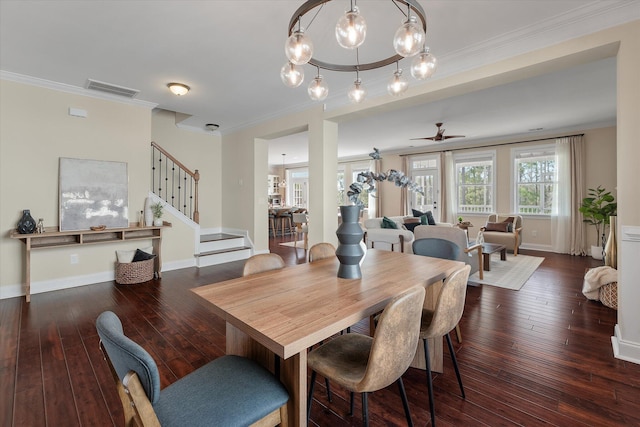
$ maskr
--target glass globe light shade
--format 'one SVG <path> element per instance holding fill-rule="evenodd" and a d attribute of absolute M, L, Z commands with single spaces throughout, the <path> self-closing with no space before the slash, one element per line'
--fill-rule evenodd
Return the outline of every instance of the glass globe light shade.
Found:
<path fill-rule="evenodd" d="M 413 59 L 411 67 L 411 73 L 414 78 L 421 80 L 427 79 L 433 75 L 437 67 L 437 60 L 434 56 L 430 54 L 428 47 L 425 47 L 422 52 Z"/>
<path fill-rule="evenodd" d="M 309 62 L 313 54 L 313 42 L 306 36 L 302 30 L 298 30 L 291 34 L 291 35 L 287 40 L 285 44 L 285 53 L 290 62 L 296 65 L 303 65 Z"/>
<path fill-rule="evenodd" d="M 387 89 L 390 94 L 394 96 L 398 96 L 404 93 L 408 88 L 408 83 L 406 79 L 402 75 L 402 70 L 397 70 L 388 84 Z"/>
<path fill-rule="evenodd" d="M 367 92 L 362 84 L 360 79 L 356 79 L 353 85 L 349 91 L 348 96 L 351 102 L 356 103 L 360 103 L 366 98 Z"/>
<path fill-rule="evenodd" d="M 335 34 L 338 44 L 345 49 L 354 49 L 362 45 L 366 37 L 367 26 L 364 18 L 360 15 L 357 7 L 353 7 L 353 9 L 345 13 L 338 21 L 335 28 Z"/>
<path fill-rule="evenodd" d="M 322 76 L 318 74 L 310 84 L 308 88 L 308 93 L 311 99 L 315 101 L 321 101 L 325 99 L 328 95 L 328 87 L 324 81 Z"/>
<path fill-rule="evenodd" d="M 408 20 L 396 31 L 393 41 L 393 45 L 396 52 L 403 57 L 410 57 L 416 55 L 424 44 L 425 38 L 425 34 L 422 28 L 418 24 L 415 16 L 410 16 Z"/>
<path fill-rule="evenodd" d="M 294 88 L 300 86 L 304 79 L 304 72 L 303 68 L 294 64 L 288 61 L 281 69 L 280 76 L 283 82 L 287 87 Z"/>

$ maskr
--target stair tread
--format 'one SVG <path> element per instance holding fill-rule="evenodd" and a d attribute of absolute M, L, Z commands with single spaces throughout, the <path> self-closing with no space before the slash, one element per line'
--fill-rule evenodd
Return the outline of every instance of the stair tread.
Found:
<path fill-rule="evenodd" d="M 239 238 L 243 238 L 244 236 L 225 233 L 216 233 L 212 234 L 208 234 L 202 235 L 200 237 L 200 242 L 202 243 L 215 241 L 235 239 Z"/>
<path fill-rule="evenodd" d="M 203 252 L 199 254 L 195 254 L 195 257 L 201 257 L 209 255 L 219 254 L 224 253 L 238 251 L 246 250 L 250 250 L 251 248 L 247 246 L 241 246 L 239 247 L 229 248 L 223 249 L 204 252 Z"/>

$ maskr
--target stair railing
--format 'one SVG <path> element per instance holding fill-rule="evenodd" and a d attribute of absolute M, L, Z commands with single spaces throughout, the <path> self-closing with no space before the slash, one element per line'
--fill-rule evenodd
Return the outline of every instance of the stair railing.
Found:
<path fill-rule="evenodd" d="M 198 184 L 200 177 L 198 170 L 192 171 L 185 166 L 173 156 L 157 144 L 152 141 L 151 160 L 151 174 L 152 192 L 195 222 L 199 224 L 198 197 Z"/>

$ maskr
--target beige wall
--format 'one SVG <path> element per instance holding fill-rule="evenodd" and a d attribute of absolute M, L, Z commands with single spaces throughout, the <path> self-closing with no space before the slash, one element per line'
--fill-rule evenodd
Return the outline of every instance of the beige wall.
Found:
<path fill-rule="evenodd" d="M 149 187 L 148 159 L 151 122 L 150 109 L 105 101 L 7 81 L 0 81 L 1 102 L 0 107 L 0 201 L 0 227 L 2 234 L 0 241 L 0 293 L 23 282 L 24 243 L 8 238 L 9 230 L 14 229 L 23 209 L 30 209 L 35 219 L 44 218 L 45 226 L 58 226 L 58 163 L 60 157 L 82 158 L 124 162 L 128 164 L 130 206 L 142 206 Z M 55 280 L 71 276 L 86 276 L 105 271 L 113 271 L 116 249 L 126 249 L 133 245 L 127 242 L 120 245 L 102 245 L 34 251 L 32 258 L 32 282 Z M 87 110 L 87 118 L 72 117 L 68 113 L 70 107 Z M 70 253 L 79 254 L 79 264 L 70 265 Z"/>
<path fill-rule="evenodd" d="M 34 219 L 43 218 L 46 226 L 58 226 L 58 163 L 60 157 L 79 158 L 127 162 L 129 178 L 129 204 L 133 223 L 138 220 L 135 212 L 142 209 L 150 187 L 150 142 L 152 137 L 171 152 L 182 158 L 187 165 L 201 163 L 202 182 L 201 221 L 204 227 L 221 227 L 220 136 L 181 130 L 175 127 L 172 113 L 163 112 L 152 115 L 150 108 L 88 97 L 9 81 L 1 80 L 0 85 L 0 212 L 0 298 L 16 295 L 21 292 L 24 279 L 24 243 L 8 237 L 10 230 L 14 229 L 23 209 L 30 209 Z M 113 274 L 116 251 L 148 246 L 151 241 L 141 241 L 37 250 L 32 252 L 32 292 L 103 281 Z M 194 244 L 194 231 L 177 220 L 166 210 L 163 218 L 174 225 L 164 231 L 163 258 L 165 267 L 193 262 Z M 68 114 L 69 107 L 84 109 L 88 113 L 86 118 L 73 117 Z M 70 264 L 70 254 L 78 254 L 79 264 Z"/>

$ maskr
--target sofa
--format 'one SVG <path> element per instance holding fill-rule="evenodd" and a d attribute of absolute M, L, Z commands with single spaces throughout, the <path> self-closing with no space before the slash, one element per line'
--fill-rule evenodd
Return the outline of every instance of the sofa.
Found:
<path fill-rule="evenodd" d="M 392 216 L 387 218 L 395 223 L 397 227 L 396 229 L 390 228 L 383 228 L 382 222 L 384 217 L 373 218 L 364 220 L 365 242 L 368 248 L 372 248 L 396 251 L 407 253 L 412 253 L 412 243 L 415 239 L 413 231 L 406 228 L 405 223 L 417 220 L 419 226 L 419 218 L 410 215 L 408 216 Z M 451 223 L 436 223 L 436 226 L 446 226 L 451 227 Z"/>
<path fill-rule="evenodd" d="M 396 224 L 397 229 L 387 228 L 382 228 L 383 217 L 368 219 L 364 220 L 365 236 L 365 242 L 368 248 L 374 248 L 408 253 L 412 253 L 411 245 L 414 239 L 414 235 L 412 231 L 407 230 L 404 226 L 405 216 L 393 216 L 388 218 Z"/>
<path fill-rule="evenodd" d="M 508 250 L 512 250 L 515 256 L 517 256 L 519 248 L 522 242 L 522 237 L 523 221 L 521 215 L 509 214 L 490 214 L 487 219 L 487 223 L 482 228 L 485 243 L 490 243 L 504 245 Z M 513 223 L 511 227 L 507 226 L 509 222 Z"/>

